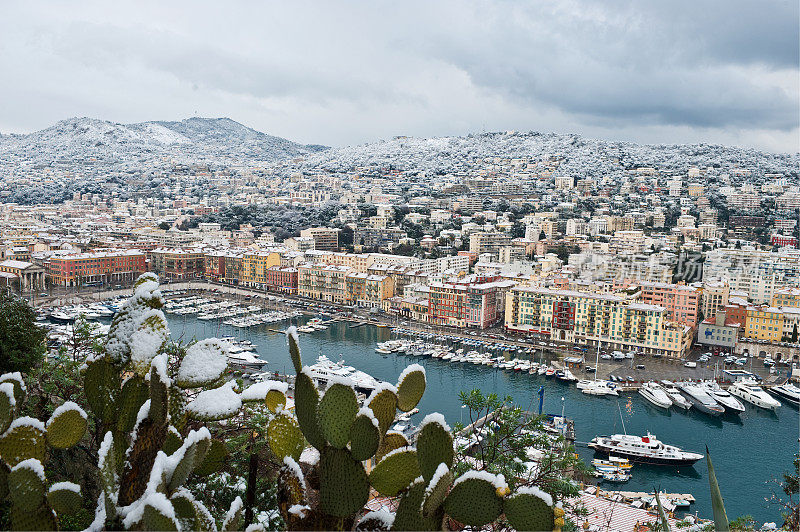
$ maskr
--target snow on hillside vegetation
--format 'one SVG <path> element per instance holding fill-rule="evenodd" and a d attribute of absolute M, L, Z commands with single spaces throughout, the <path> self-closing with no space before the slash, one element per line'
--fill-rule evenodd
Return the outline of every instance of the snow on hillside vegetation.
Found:
<path fill-rule="evenodd" d="M 158 163 L 166 161 L 174 163 L 221 162 L 235 163 L 269 162 L 318 152 L 325 147 L 302 145 L 254 130 L 227 118 L 201 118 L 195 117 L 177 122 L 146 122 L 135 124 L 123 124 L 88 118 L 73 118 L 61 121 L 46 129 L 29 134 L 0 136 L 0 160 L 23 162 L 28 165 L 48 165 L 54 163 L 70 163 L 99 165 L 110 164 L 118 168 L 137 167 L 145 163 Z"/>
<path fill-rule="evenodd" d="M 576 135 L 510 132 L 477 134 L 460 137 L 423 138 L 403 137 L 355 146 L 329 149 L 306 158 L 301 166 L 310 170 L 346 171 L 353 168 L 371 166 L 429 173 L 448 173 L 468 170 L 476 160 L 494 157 L 506 158 L 529 157 L 536 160 L 555 158 L 561 159 L 560 173 L 587 176 L 600 176 L 622 169 L 643 166 L 652 166 L 664 171 L 684 171 L 690 165 L 701 167 L 718 165 L 725 168 L 735 165 L 768 173 L 796 174 L 800 159 L 799 154 L 772 154 L 748 148 L 704 144 L 684 145 L 646 145 L 589 139 Z"/>

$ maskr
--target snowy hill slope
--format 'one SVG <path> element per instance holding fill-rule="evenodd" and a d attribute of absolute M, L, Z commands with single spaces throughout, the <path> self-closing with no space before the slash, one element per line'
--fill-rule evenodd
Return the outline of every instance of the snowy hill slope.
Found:
<path fill-rule="evenodd" d="M 178 122 L 147 122 L 135 124 L 123 124 L 88 118 L 73 118 L 61 121 L 46 129 L 28 134 L 0 136 L 0 159 L 23 161 L 27 164 L 44 165 L 55 162 L 85 164 L 89 161 L 96 165 L 105 163 L 125 167 L 137 166 L 150 161 L 247 163 L 278 160 L 311 154 L 323 150 L 323 146 L 306 146 L 254 130 L 227 118 L 200 118 L 194 117 Z"/>
<path fill-rule="evenodd" d="M 644 145 L 583 138 L 577 135 L 530 133 L 489 133 L 455 137 L 426 138 L 400 137 L 389 140 L 341 148 L 333 148 L 306 158 L 302 166 L 308 169 L 343 171 L 361 166 L 392 167 L 396 169 L 435 173 L 468 171 L 475 160 L 491 157 L 530 157 L 537 161 L 552 157 L 564 158 L 558 171 L 576 175 L 599 176 L 633 167 L 652 166 L 662 171 L 685 172 L 689 166 L 718 166 L 725 169 L 736 165 L 766 173 L 782 173 L 796 175 L 800 159 L 799 154 L 773 154 L 746 148 L 705 144 L 685 145 Z"/>

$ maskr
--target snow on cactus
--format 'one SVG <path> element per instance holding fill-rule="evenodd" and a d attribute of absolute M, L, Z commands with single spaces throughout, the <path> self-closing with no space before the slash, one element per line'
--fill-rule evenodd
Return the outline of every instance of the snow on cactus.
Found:
<path fill-rule="evenodd" d="M 215 338 L 209 338 L 195 343 L 187 348 L 186 354 L 182 360 L 177 375 L 177 383 L 183 387 L 194 387 L 208 385 L 222 377 L 227 368 L 227 355 L 228 349 L 225 343 Z"/>

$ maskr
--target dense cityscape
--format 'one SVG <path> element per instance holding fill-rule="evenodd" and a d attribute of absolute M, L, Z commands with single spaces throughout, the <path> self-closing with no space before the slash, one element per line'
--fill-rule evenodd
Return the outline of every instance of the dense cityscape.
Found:
<path fill-rule="evenodd" d="M 0 531 L 160 531 L 800 532 L 800 4 L 796 1 L 621 2 L 616 0 L 382 2 L 31 1 L 7 0 L 0 22 Z"/>

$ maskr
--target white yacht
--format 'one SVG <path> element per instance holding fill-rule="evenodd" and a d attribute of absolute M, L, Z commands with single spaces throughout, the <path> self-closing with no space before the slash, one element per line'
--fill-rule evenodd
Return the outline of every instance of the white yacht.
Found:
<path fill-rule="evenodd" d="M 800 405 L 800 387 L 794 385 L 790 383 L 786 383 L 771 388 L 767 391 L 795 405 Z"/>
<path fill-rule="evenodd" d="M 334 362 L 324 355 L 320 355 L 316 363 L 307 367 L 311 374 L 312 379 L 319 383 L 327 385 L 332 380 L 341 381 L 350 384 L 357 390 L 366 393 L 372 392 L 378 385 L 379 381 L 367 373 L 357 370 L 351 366 L 347 366 L 342 361 L 338 362 Z"/>
<path fill-rule="evenodd" d="M 610 436 L 598 436 L 592 439 L 588 446 L 601 453 L 627 458 L 631 461 L 657 465 L 691 465 L 701 459 L 703 455 L 684 451 L 677 447 L 664 444 L 653 435 L 649 433 L 644 437 L 624 434 L 618 434 Z"/>
<path fill-rule="evenodd" d="M 678 388 L 681 392 L 692 404 L 698 410 L 711 416 L 719 416 L 723 414 L 725 410 L 704 388 L 695 383 L 687 382 L 678 384 Z"/>
<path fill-rule="evenodd" d="M 703 384 L 705 389 L 719 404 L 723 406 L 726 412 L 737 414 L 744 412 L 745 408 L 741 401 L 734 397 L 727 391 L 720 387 L 719 384 L 713 381 L 708 381 Z"/>
<path fill-rule="evenodd" d="M 584 386 L 580 387 L 582 393 L 589 395 L 606 396 L 618 396 L 619 394 L 614 384 L 608 381 L 601 380 L 591 381 L 582 381 Z"/>
<path fill-rule="evenodd" d="M 687 410 L 691 409 L 692 403 L 685 398 L 675 386 L 673 382 L 666 380 L 662 380 L 660 383 L 674 406 Z"/>
<path fill-rule="evenodd" d="M 730 394 L 740 398 L 758 407 L 774 411 L 782 404 L 771 396 L 761 388 L 752 380 L 740 380 L 731 385 L 728 390 Z"/>
<path fill-rule="evenodd" d="M 638 392 L 642 397 L 652 404 L 660 408 L 669 409 L 673 403 L 670 397 L 667 393 L 658 383 L 652 382 L 647 382 L 642 385 Z"/>

